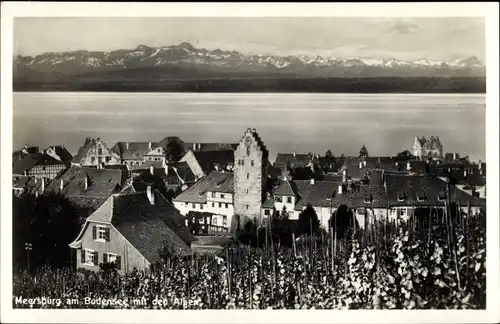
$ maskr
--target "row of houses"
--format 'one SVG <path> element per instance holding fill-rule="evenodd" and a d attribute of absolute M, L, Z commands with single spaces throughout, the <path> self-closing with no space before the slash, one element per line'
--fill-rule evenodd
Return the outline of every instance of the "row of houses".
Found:
<path fill-rule="evenodd" d="M 70 246 L 76 253 L 77 267 L 97 270 L 102 262 L 116 262 L 120 271 L 127 271 L 136 268 L 146 270 L 160 258 L 158 251 L 165 247 L 165 242 L 176 253 L 187 254 L 207 248 L 205 238 L 194 236 L 187 227 L 188 216 L 194 212 L 209 218 L 207 224 L 223 233 L 229 232 L 234 216 L 262 222 L 275 211 L 286 211 L 292 220 L 297 220 L 301 212 L 309 205 L 314 208 L 323 226 L 327 226 L 328 219 L 340 206 L 345 205 L 353 209 L 360 225 L 375 217 L 385 217 L 391 221 L 404 220 L 420 206 L 442 208 L 448 198 L 473 213 L 479 213 L 486 201 L 466 189 L 465 181 L 483 179 L 485 167 L 465 165 L 452 171 L 465 176 L 448 189 L 445 178 L 451 174 L 451 164 L 443 162 L 440 166 L 427 160 L 380 157 L 345 157 L 334 172 L 324 172 L 321 167 L 323 157 L 313 154 L 279 153 L 273 166 L 269 161 L 269 152 L 255 129 L 247 129 L 238 144 L 202 143 L 182 143 L 183 152 L 178 162 L 167 161 L 166 154 L 173 142 L 179 143 L 178 138 L 168 137 L 159 142 L 120 142 L 108 149 L 102 139 L 87 139 L 76 155 L 69 159 L 58 155 L 56 146 L 38 153 L 28 147 L 16 154 L 15 164 L 32 154 L 39 154 L 35 166 L 58 164 L 48 158 L 63 162 L 61 169 L 53 170 L 18 167 L 13 176 L 14 189 L 18 192 L 28 189 L 37 193 L 58 192 L 65 195 L 79 207 L 82 229 Z M 311 170 L 312 175 L 300 180 L 294 171 L 301 168 Z"/>

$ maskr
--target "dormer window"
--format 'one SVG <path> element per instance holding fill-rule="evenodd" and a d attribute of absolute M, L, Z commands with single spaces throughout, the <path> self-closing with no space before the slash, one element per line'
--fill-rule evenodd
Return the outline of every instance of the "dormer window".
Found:
<path fill-rule="evenodd" d="M 418 193 L 417 196 L 417 201 L 421 202 L 425 200 L 426 196 L 425 198 L 425 194 L 421 193 Z"/>
<path fill-rule="evenodd" d="M 446 198 L 446 193 L 442 191 L 438 194 L 438 200 L 440 201 L 444 201 Z"/>
<path fill-rule="evenodd" d="M 397 197 L 398 201 L 400 202 L 405 201 L 406 196 L 405 195 L 404 193 L 399 193 Z"/>
<path fill-rule="evenodd" d="M 371 203 L 373 199 L 371 195 L 365 195 L 364 198 L 364 203 Z"/>

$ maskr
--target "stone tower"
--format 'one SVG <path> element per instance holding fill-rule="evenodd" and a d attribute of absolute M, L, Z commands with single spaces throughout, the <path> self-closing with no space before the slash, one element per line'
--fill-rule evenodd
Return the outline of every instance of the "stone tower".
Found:
<path fill-rule="evenodd" d="M 255 129 L 247 129 L 238 146 L 234 153 L 234 203 L 235 219 L 239 219 L 239 227 L 243 226 L 248 219 L 259 221 L 261 205 L 264 192 L 265 183 L 267 179 L 268 170 L 268 152 L 264 144 L 257 133 Z"/>

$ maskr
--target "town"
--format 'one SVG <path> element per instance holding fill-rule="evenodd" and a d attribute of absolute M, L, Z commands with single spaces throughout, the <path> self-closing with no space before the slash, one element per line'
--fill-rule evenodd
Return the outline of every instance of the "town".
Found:
<path fill-rule="evenodd" d="M 135 271 L 152 272 L 155 265 L 171 256 L 203 258 L 207 255 L 224 255 L 225 246 L 236 238 L 240 243 L 258 247 L 288 244 L 297 256 L 300 244 L 314 244 L 300 239 L 320 232 L 321 243 L 327 242 L 325 261 L 335 269 L 334 259 L 342 252 L 347 255 L 347 232 L 342 227 L 367 232 L 383 224 L 383 243 L 387 245 L 388 228 L 419 228 L 431 238 L 431 218 L 440 219 L 447 224 L 466 224 L 461 220 L 447 221 L 447 215 L 456 210 L 466 218 L 485 217 L 486 205 L 486 162 L 472 161 L 455 153 L 445 153 L 439 138 L 435 136 L 415 138 L 406 151 L 396 153 L 392 156 L 372 156 L 364 145 L 357 156 L 335 156 L 330 149 L 322 154 L 314 153 L 278 152 L 274 163 L 269 162 L 269 151 L 256 129 L 249 128 L 232 143 L 187 143 L 174 135 L 155 142 L 119 142 L 110 145 L 101 138 L 87 138 L 74 156 L 62 144 L 43 148 L 26 146 L 13 154 L 13 194 L 15 199 L 29 194 L 35 199 L 52 194 L 71 203 L 78 224 L 73 234 L 51 232 L 51 236 L 63 235 L 58 251 L 71 250 L 62 254 L 72 268 L 98 272 L 107 264 L 113 264 L 118 274 L 128 274 Z M 19 235 L 19 264 L 30 264 L 32 245 L 29 234 Z M 365 235 L 366 243 L 376 241 Z M 233 258 L 226 255 L 224 263 Z M 349 217 L 342 220 L 341 214 Z"/>

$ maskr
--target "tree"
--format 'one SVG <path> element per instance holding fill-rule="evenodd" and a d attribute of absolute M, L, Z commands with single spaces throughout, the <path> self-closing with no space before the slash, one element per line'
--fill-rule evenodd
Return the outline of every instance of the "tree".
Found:
<path fill-rule="evenodd" d="M 346 205 L 344 204 L 339 206 L 335 212 L 332 215 L 329 220 L 329 226 L 333 231 L 337 233 L 337 239 L 342 239 L 345 235 L 348 230 L 354 228 L 354 227 L 358 228 L 357 220 L 354 217 L 353 211 Z"/>
<path fill-rule="evenodd" d="M 166 147 L 166 157 L 167 161 L 174 163 L 177 163 L 183 157 L 184 153 L 184 148 L 182 144 L 179 139 L 175 138 L 171 138 L 173 139 L 169 139 L 169 141 Z"/>
<path fill-rule="evenodd" d="M 359 157 L 363 157 L 365 158 L 369 156 L 368 151 L 365 145 L 363 145 L 359 153 Z"/>
<path fill-rule="evenodd" d="M 411 158 L 412 156 L 411 152 L 407 150 L 400 152 L 397 154 L 398 159 L 399 158 Z"/>
<path fill-rule="evenodd" d="M 311 204 L 308 204 L 306 208 L 300 213 L 297 226 L 296 233 L 298 236 L 303 235 L 307 235 L 311 233 L 317 233 L 320 226 L 320 223 L 317 215 L 314 209 Z"/>
<path fill-rule="evenodd" d="M 78 208 L 69 201 L 66 197 L 59 193 L 46 193 L 37 197 L 26 191 L 18 197 L 13 198 L 13 254 L 14 269 L 18 271 L 27 266 L 28 256 L 25 250 L 25 244 L 30 242 L 32 249 L 29 258 L 30 268 L 34 269 L 43 265 L 51 266 L 56 268 L 70 265 L 71 257 L 71 250 L 69 245 L 76 237 L 81 229 L 78 216 L 79 212 Z"/>

